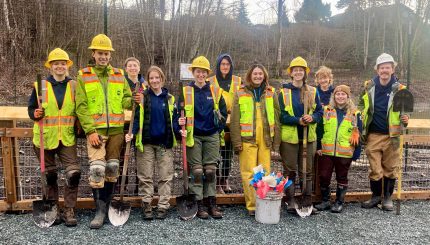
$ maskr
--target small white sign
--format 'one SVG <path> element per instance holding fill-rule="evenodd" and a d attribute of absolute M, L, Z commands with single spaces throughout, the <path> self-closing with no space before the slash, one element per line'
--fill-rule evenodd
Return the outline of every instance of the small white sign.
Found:
<path fill-rule="evenodd" d="M 180 80 L 194 80 L 194 78 L 192 74 L 192 72 L 190 72 L 188 68 L 192 65 L 191 64 L 185 63 L 181 63 L 180 66 Z"/>

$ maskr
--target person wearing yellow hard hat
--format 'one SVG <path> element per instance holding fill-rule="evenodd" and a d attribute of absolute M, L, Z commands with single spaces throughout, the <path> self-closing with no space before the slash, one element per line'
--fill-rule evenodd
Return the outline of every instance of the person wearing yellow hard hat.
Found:
<path fill-rule="evenodd" d="M 229 54 L 220 54 L 217 59 L 215 75 L 208 78 L 208 80 L 212 85 L 221 87 L 223 90 L 223 97 L 226 102 L 228 114 L 228 119 L 231 114 L 232 105 L 234 97 L 234 93 L 238 90 L 241 84 L 241 77 L 233 75 L 233 68 L 234 68 L 232 59 Z M 233 150 L 231 142 L 228 138 L 224 142 L 224 131 L 221 136 L 222 137 L 221 146 L 221 157 L 222 159 L 218 170 L 217 183 L 217 194 L 225 194 L 225 192 L 231 192 L 231 188 L 229 184 L 228 177 L 229 177 L 232 157 Z M 229 127 L 228 129 L 229 119 L 227 121 L 227 127 L 225 127 L 225 133 L 229 133 Z"/>
<path fill-rule="evenodd" d="M 256 202 L 256 194 L 254 187 L 250 186 L 250 182 L 253 178 L 253 168 L 260 164 L 262 165 L 266 173 L 270 173 L 271 149 L 278 152 L 280 141 L 279 118 L 279 105 L 274 88 L 269 85 L 267 69 L 260 64 L 254 64 L 247 71 L 245 82 L 235 94 L 232 111 L 230 128 L 231 138 L 235 152 L 239 152 L 239 162 L 246 205 L 249 216 L 255 216 Z"/>
<path fill-rule="evenodd" d="M 186 132 L 181 132 L 182 136 L 186 136 L 187 154 L 187 160 L 190 164 L 191 176 L 191 181 L 189 187 L 191 194 L 195 194 L 195 200 L 198 205 L 197 218 L 206 219 L 210 216 L 216 219 L 222 218 L 223 215 L 216 206 L 216 175 L 217 165 L 220 157 L 219 153 L 220 145 L 220 133 L 224 128 L 227 115 L 227 108 L 223 97 L 221 88 L 212 85 L 206 81 L 207 77 L 211 71 L 209 62 L 205 56 L 200 56 L 194 59 L 189 69 L 193 73 L 194 81 L 183 87 L 182 95 L 178 101 L 181 109 L 185 110 L 185 118 L 179 118 L 179 125 L 186 125 Z"/>
<path fill-rule="evenodd" d="M 66 226 L 73 226 L 77 225 L 77 220 L 74 213 L 78 191 L 78 186 L 81 174 L 81 167 L 77 159 L 76 139 L 74 129 L 76 119 L 75 102 L 75 94 L 76 82 L 67 76 L 70 67 L 73 63 L 66 52 L 59 47 L 49 53 L 45 66 L 49 70 L 50 74 L 47 78 L 42 80 L 41 84 L 35 83 L 28 105 L 28 113 L 30 118 L 36 122 L 43 119 L 44 136 L 43 134 L 46 172 L 46 191 L 48 200 L 54 200 L 58 202 L 59 193 L 57 180 L 58 178 L 58 166 L 56 165 L 55 156 L 57 155 L 65 170 L 66 183 L 64 187 L 64 209 L 61 215 L 59 211 L 55 224 L 58 224 L 64 221 Z M 36 155 L 39 157 L 40 149 L 39 140 L 40 136 L 39 125 L 35 122 L 33 130 L 34 135 L 33 140 Z M 42 95 L 42 109 L 39 109 L 38 100 Z"/>
<path fill-rule="evenodd" d="M 284 168 L 284 174 L 295 183 L 298 170 L 301 185 L 305 180 L 306 189 L 302 194 L 306 203 L 305 206 L 312 206 L 311 199 L 313 180 L 313 164 L 317 138 L 316 131 L 317 124 L 321 119 L 323 112 L 316 89 L 306 84 L 307 77 L 311 71 L 305 59 L 299 56 L 293 59 L 286 70 L 292 81 L 283 85 L 278 97 L 280 106 L 281 114 L 280 118 L 281 126 L 281 144 L 280 151 Z M 295 193 L 295 185 L 291 185 L 286 189 L 287 205 L 287 211 L 291 213 L 295 212 L 297 205 L 294 197 Z M 299 152 L 303 152 L 304 129 L 307 129 L 307 143 L 306 147 L 307 151 L 306 166 L 306 180 L 303 178 L 302 157 Z M 305 104 L 308 110 L 304 112 Z"/>
<path fill-rule="evenodd" d="M 407 126 L 409 119 L 409 115 L 393 111 L 393 99 L 396 93 L 401 90 L 408 88 L 400 83 L 394 74 L 397 64 L 392 56 L 384 52 L 378 57 L 374 68 L 377 75 L 364 83 L 365 88 L 360 99 L 359 106 L 363 114 L 363 136 L 366 154 L 369 160 L 369 171 L 370 187 L 372 194 L 370 199 L 362 203 L 362 208 L 368 209 L 377 207 L 380 203 L 384 211 L 393 211 L 394 208 L 392 198 L 398 170 L 402 166 L 400 146 L 401 128 Z"/>
<path fill-rule="evenodd" d="M 76 111 L 83 129 L 87 138 L 87 148 L 90 167 L 89 174 L 89 183 L 92 188 L 96 207 L 96 215 L 90 224 L 90 228 L 97 229 L 102 227 L 106 215 L 107 209 L 112 198 L 115 184 L 119 175 L 119 163 L 120 155 L 124 139 L 124 109 L 132 109 L 132 96 L 131 91 L 122 69 L 115 68 L 110 64 L 112 51 L 114 51 L 110 38 L 103 34 L 100 34 L 94 37 L 89 48 L 92 52 L 92 57 L 95 63 L 94 67 L 86 67 L 80 70 L 77 77 L 78 83 L 76 94 Z M 137 104 L 140 100 L 141 96 L 137 95 L 133 97 Z"/>

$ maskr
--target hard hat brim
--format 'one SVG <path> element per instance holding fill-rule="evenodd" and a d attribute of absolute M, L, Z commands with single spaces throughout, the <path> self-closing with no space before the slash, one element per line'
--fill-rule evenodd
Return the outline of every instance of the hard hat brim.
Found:
<path fill-rule="evenodd" d="M 212 70 L 205 68 L 207 67 L 197 66 L 189 66 L 188 69 L 190 72 L 193 72 L 193 68 L 198 68 L 203 69 L 208 71 L 208 74 L 212 73 Z"/>
<path fill-rule="evenodd" d="M 288 67 L 287 70 L 288 75 L 291 75 L 292 69 L 294 67 L 301 67 L 305 69 L 307 76 L 310 72 L 310 68 L 309 67 L 297 66 L 291 66 L 293 67 Z"/>
<path fill-rule="evenodd" d="M 63 59 L 53 59 L 55 60 L 50 60 L 46 61 L 44 65 L 45 65 L 46 68 L 50 69 L 51 67 L 51 62 L 56 61 L 63 61 L 63 60 Z M 72 66 L 73 65 L 73 61 L 71 60 L 64 60 L 65 61 L 67 62 L 66 64 L 68 68 Z"/>
<path fill-rule="evenodd" d="M 377 63 L 374 67 L 374 70 L 377 70 L 379 65 L 387 63 L 393 63 L 395 69 L 397 66 L 397 62 L 393 61 L 387 61 L 389 62 L 385 62 L 378 64 Z"/>
<path fill-rule="evenodd" d="M 87 48 L 93 51 L 95 50 L 110 51 L 116 51 L 112 48 L 110 48 L 95 46 L 91 46 Z"/>

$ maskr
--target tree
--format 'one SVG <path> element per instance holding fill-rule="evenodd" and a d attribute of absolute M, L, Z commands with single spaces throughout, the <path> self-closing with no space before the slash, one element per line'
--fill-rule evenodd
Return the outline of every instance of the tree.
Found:
<path fill-rule="evenodd" d="M 325 22 L 331 15 L 330 4 L 324 4 L 323 5 L 322 0 L 304 0 L 302 5 L 298 11 L 296 13 L 294 17 L 295 17 L 296 22 L 312 23 L 312 24 L 316 22 Z"/>
<path fill-rule="evenodd" d="M 240 0 L 239 2 L 239 6 L 238 7 L 236 20 L 241 24 L 249 26 L 250 24 L 251 26 L 251 22 L 248 16 L 248 12 L 246 8 L 246 3 L 245 5 L 244 0 Z"/>

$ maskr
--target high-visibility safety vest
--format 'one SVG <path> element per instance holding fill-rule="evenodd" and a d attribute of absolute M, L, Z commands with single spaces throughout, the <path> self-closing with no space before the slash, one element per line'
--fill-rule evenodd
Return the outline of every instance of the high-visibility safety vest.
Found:
<path fill-rule="evenodd" d="M 396 137 L 400 136 L 401 132 L 400 117 L 400 112 L 393 112 L 393 99 L 396 92 L 403 89 L 407 87 L 397 82 L 392 85 L 392 90 L 389 97 L 387 115 L 389 130 L 389 137 Z M 373 118 L 374 109 L 375 93 L 375 88 L 373 80 L 370 80 L 365 82 L 366 91 L 362 98 L 364 103 L 363 114 L 362 112 L 363 118 L 363 135 L 367 135 L 367 131 L 371 122 Z"/>
<path fill-rule="evenodd" d="M 138 150 L 142 152 L 144 151 L 144 147 L 142 142 L 143 132 L 144 112 L 144 108 L 142 104 L 139 104 L 140 109 L 139 118 L 139 131 L 136 137 L 136 141 L 135 145 Z M 172 118 L 174 107 L 175 100 L 174 96 L 170 96 L 170 98 L 168 100 L 169 116 L 170 114 L 171 127 L 172 133 L 174 132 L 173 127 Z M 173 147 L 175 147 L 177 145 L 176 138 L 173 134 Z"/>
<path fill-rule="evenodd" d="M 37 82 L 34 83 L 36 90 L 37 99 L 40 96 L 45 96 L 42 105 L 45 111 L 45 115 L 43 119 L 43 131 L 44 149 L 49 150 L 56 149 L 61 141 L 64 146 L 71 146 L 75 145 L 76 141 L 74 126 L 76 120 L 75 105 L 75 92 L 76 82 L 72 80 L 68 82 L 61 110 L 58 105 L 51 83 L 46 80 L 42 80 L 42 95 L 39 95 L 38 86 Z M 36 147 L 40 147 L 40 137 L 39 124 L 34 122 L 33 133 L 33 142 Z"/>
<path fill-rule="evenodd" d="M 237 93 L 238 97 L 238 101 L 240 108 L 240 131 L 242 137 L 253 137 L 255 130 L 255 105 L 253 95 L 245 91 L 245 88 L 241 88 Z M 267 118 L 269 125 L 270 133 L 270 137 L 274 137 L 275 133 L 275 121 L 274 104 L 273 97 L 276 90 L 272 87 L 267 87 L 265 95 L 265 106 Z"/>
<path fill-rule="evenodd" d="M 285 142 L 293 144 L 297 144 L 299 143 L 297 126 L 293 125 L 289 125 L 281 124 L 281 138 L 282 142 Z M 283 98 L 284 106 L 285 104 L 284 110 L 290 114 L 288 115 L 294 116 L 293 106 L 292 101 L 292 93 L 291 89 L 283 88 L 281 92 Z M 307 142 L 315 142 L 317 137 L 316 134 L 317 123 L 312 123 L 307 126 L 308 128 L 308 135 Z M 316 88 L 306 85 L 308 90 L 311 94 L 312 98 L 312 105 L 309 110 L 309 113 L 304 112 L 307 114 L 312 114 L 316 107 L 315 99 L 316 95 Z"/>
<path fill-rule="evenodd" d="M 322 152 L 324 155 L 341 157 L 346 158 L 352 158 L 355 148 L 355 147 L 350 144 L 350 139 L 353 132 L 354 127 L 357 127 L 357 114 L 360 112 L 357 110 L 354 112 L 350 112 L 346 114 L 339 126 L 338 125 L 337 114 L 336 109 L 332 108 L 329 106 L 325 106 L 324 111 L 323 121 L 324 127 L 324 133 L 323 137 L 321 141 L 322 145 Z"/>
<path fill-rule="evenodd" d="M 125 79 L 123 70 L 116 68 L 112 68 L 109 75 L 108 82 L 103 85 L 92 67 L 87 67 L 79 71 L 79 72 L 85 85 L 85 89 L 87 97 L 88 109 L 89 114 L 92 116 L 96 128 L 123 127 L 124 121 L 124 110 L 122 104 L 124 84 Z"/>
<path fill-rule="evenodd" d="M 189 148 L 194 146 L 194 134 L 193 136 L 194 128 L 194 87 L 190 86 L 183 86 L 184 105 L 186 121 L 186 129 L 187 131 L 186 144 Z M 214 110 L 219 110 L 219 102 L 221 98 L 223 92 L 222 88 L 216 86 L 210 85 L 211 94 L 213 99 L 214 105 Z M 224 138 L 220 136 L 220 144 L 225 146 Z"/>
<path fill-rule="evenodd" d="M 233 75 L 232 74 L 232 78 L 229 91 L 227 91 L 223 90 L 222 94 L 227 106 L 227 111 L 231 111 L 233 103 L 234 95 L 239 89 L 241 84 L 241 78 L 237 76 Z M 220 87 L 217 79 L 216 76 L 211 76 L 213 77 L 208 78 L 208 80 L 210 83 L 210 84 L 215 86 Z"/>

